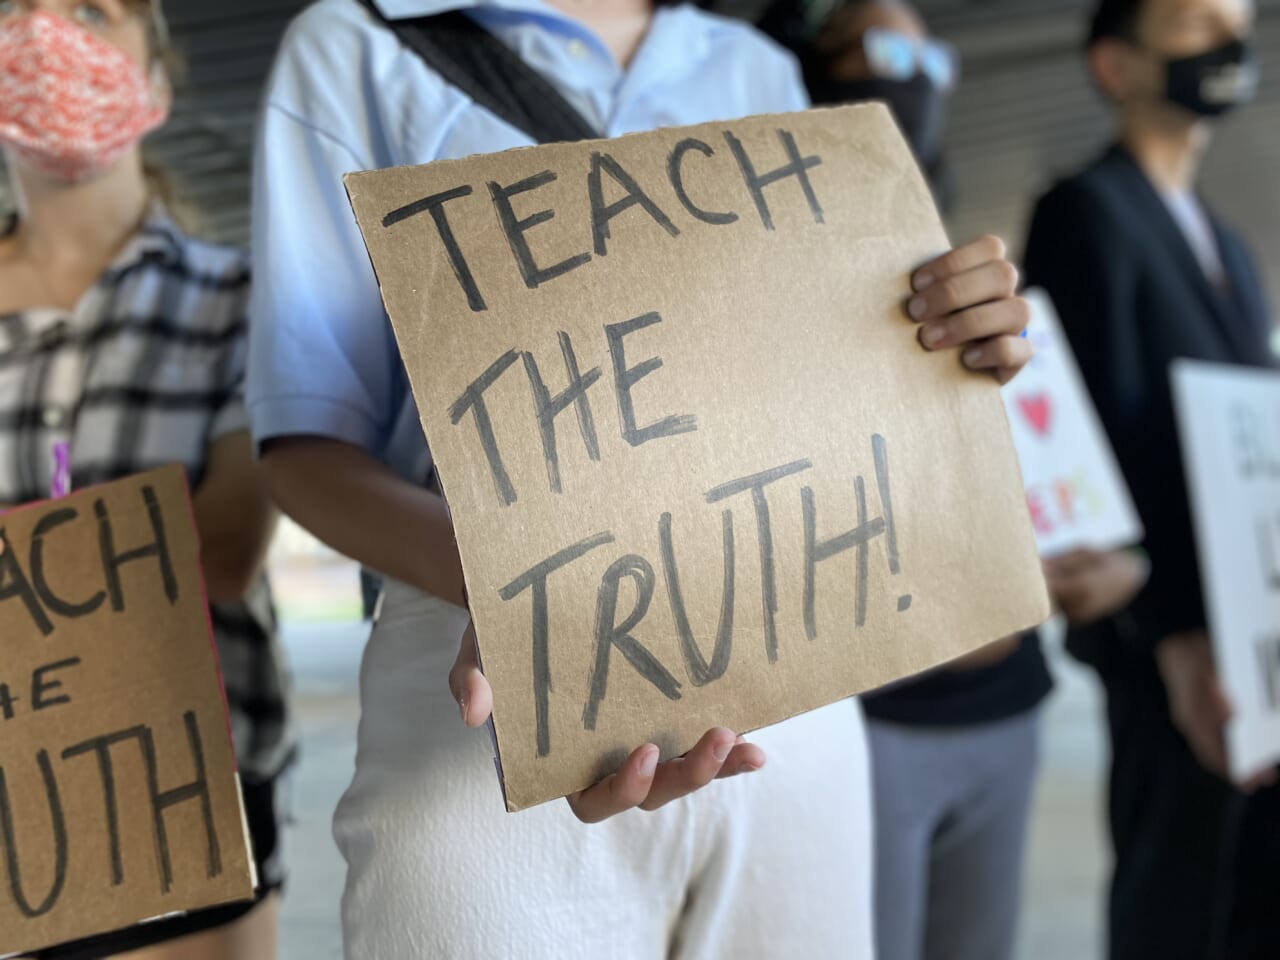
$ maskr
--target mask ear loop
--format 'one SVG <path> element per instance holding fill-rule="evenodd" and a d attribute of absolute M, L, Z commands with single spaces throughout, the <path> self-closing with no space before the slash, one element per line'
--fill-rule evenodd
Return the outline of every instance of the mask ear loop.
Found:
<path fill-rule="evenodd" d="M 159 106 L 165 93 L 172 99 L 172 81 L 159 53 L 169 49 L 171 44 L 171 33 L 161 5 L 161 0 L 150 0 L 149 5 L 154 47 L 149 81 L 154 106 Z"/>
<path fill-rule="evenodd" d="M 171 34 L 159 0 L 150 0 L 151 18 L 155 41 L 158 49 L 167 50 L 171 43 Z"/>

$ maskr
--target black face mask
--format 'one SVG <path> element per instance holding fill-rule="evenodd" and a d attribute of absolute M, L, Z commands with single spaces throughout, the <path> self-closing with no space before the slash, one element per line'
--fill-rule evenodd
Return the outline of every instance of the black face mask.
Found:
<path fill-rule="evenodd" d="M 946 120 L 946 99 L 929 78 L 920 73 L 906 82 L 875 77 L 855 80 L 836 80 L 814 71 L 805 77 L 814 105 L 832 105 L 872 100 L 886 102 L 904 134 L 917 160 L 929 179 L 938 204 L 945 212 L 950 206 L 953 194 L 951 173 L 942 150 L 942 141 Z"/>
<path fill-rule="evenodd" d="M 1259 72 L 1257 60 L 1250 48 L 1243 40 L 1236 39 L 1216 49 L 1198 55 L 1168 60 L 1165 64 L 1166 80 L 1165 96 L 1168 101 L 1200 116 L 1213 117 L 1222 115 L 1252 99 L 1258 87 Z"/>

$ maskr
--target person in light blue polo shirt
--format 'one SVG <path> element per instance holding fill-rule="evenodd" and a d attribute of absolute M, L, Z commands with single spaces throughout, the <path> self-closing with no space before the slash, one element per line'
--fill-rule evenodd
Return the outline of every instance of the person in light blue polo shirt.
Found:
<path fill-rule="evenodd" d="M 431 462 L 394 340 L 340 178 L 349 171 L 425 162 L 528 145 L 528 138 L 447 85 L 359 0 L 319 0 L 295 21 L 285 39 L 265 99 L 255 172 L 255 272 L 249 400 L 254 429 L 272 491 L 286 511 L 325 541 L 389 578 L 382 613 L 365 653 L 357 770 L 335 816 L 335 836 L 349 867 L 342 922 L 350 958 L 728 958 L 773 957 L 872 958 L 870 789 L 861 714 L 848 700 L 757 733 L 751 744 L 715 727 L 681 760 L 659 763 L 656 745 L 639 745 L 614 776 L 574 797 L 509 816 L 494 782 L 491 744 L 483 731 L 492 696 L 476 661 L 459 560 L 445 503 L 429 486 Z M 604 135 L 803 108 L 807 104 L 796 63 L 751 28 L 684 6 L 656 6 L 642 0 L 379 0 L 380 13 L 395 20 L 462 8 L 550 81 Z M 1030 348 L 1017 336 L 1027 317 L 1001 243 L 987 237 L 920 268 L 910 309 L 928 349 L 963 349 L 963 363 L 1007 380 L 1028 360 Z"/>

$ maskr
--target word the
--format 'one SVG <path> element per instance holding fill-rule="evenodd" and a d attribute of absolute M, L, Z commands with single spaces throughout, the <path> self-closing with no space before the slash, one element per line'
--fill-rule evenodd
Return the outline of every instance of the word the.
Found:
<path fill-rule="evenodd" d="M 33 672 L 30 687 L 29 711 L 33 713 L 71 703 L 70 695 L 55 693 L 63 688 L 63 683 L 57 676 L 59 672 L 77 666 L 81 663 L 80 658 L 76 657 L 42 666 Z M 9 683 L 0 683 L 0 720 L 12 720 L 18 711 L 17 706 L 22 700 Z"/>
<path fill-rule="evenodd" d="M 516 502 L 517 495 L 502 458 L 484 395 L 517 361 L 521 361 L 531 388 L 533 415 L 540 433 L 550 489 L 559 494 L 562 488 L 555 418 L 571 407 L 575 410 L 580 436 L 591 461 L 600 461 L 600 449 L 588 392 L 601 378 L 599 366 L 582 373 L 569 334 L 560 331 L 559 342 L 569 384 L 560 392 L 552 396 L 533 353 L 509 350 L 491 364 L 450 407 L 452 424 L 457 425 L 470 413 L 486 457 L 499 498 L 506 507 Z M 694 415 L 669 416 L 642 427 L 638 425 L 632 390 L 638 382 L 663 366 L 661 357 L 652 357 L 629 367 L 623 342 L 627 336 L 662 322 L 660 314 L 651 312 L 626 321 L 603 327 L 612 364 L 614 389 L 624 441 L 634 448 L 655 439 L 696 431 L 697 421 Z"/>

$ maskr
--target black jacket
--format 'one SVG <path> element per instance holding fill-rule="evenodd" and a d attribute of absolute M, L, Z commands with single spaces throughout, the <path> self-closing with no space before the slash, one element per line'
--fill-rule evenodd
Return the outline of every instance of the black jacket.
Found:
<path fill-rule="evenodd" d="M 1178 441 L 1169 375 L 1171 361 L 1181 357 L 1254 366 L 1272 366 L 1268 312 L 1255 268 L 1239 237 L 1212 220 L 1228 282 L 1225 290 L 1209 281 L 1161 196 L 1128 153 L 1116 146 L 1080 173 L 1058 184 L 1036 204 L 1024 262 L 1027 285 L 1045 287 L 1056 307 L 1146 528 L 1145 546 L 1152 560 L 1152 578 L 1129 612 L 1136 636 L 1147 644 L 1177 632 L 1206 626 L 1188 495 Z"/>

